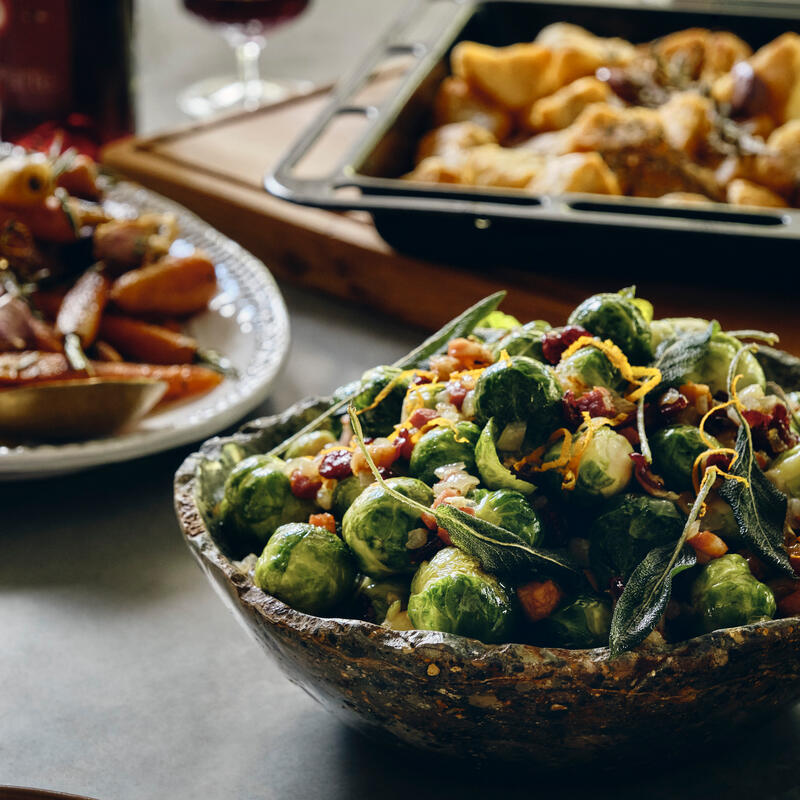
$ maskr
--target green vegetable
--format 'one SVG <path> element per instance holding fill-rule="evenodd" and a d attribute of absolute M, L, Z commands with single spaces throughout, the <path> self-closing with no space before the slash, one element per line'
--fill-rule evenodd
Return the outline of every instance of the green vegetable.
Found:
<path fill-rule="evenodd" d="M 276 530 L 257 561 L 254 578 L 256 585 L 299 611 L 311 614 L 322 614 L 335 608 L 353 595 L 355 586 L 356 570 L 352 555 L 344 543 L 335 535 L 323 528 L 301 523 L 282 525 Z"/>
<path fill-rule="evenodd" d="M 524 494 L 531 494 L 536 488 L 533 484 L 516 477 L 511 471 L 502 464 L 498 456 L 495 444 L 496 434 L 496 427 L 493 417 L 484 426 L 475 449 L 475 462 L 483 484 L 490 489 L 510 489 L 518 491 Z"/>
<path fill-rule="evenodd" d="M 415 478 L 397 477 L 382 483 L 371 484 L 355 500 L 344 515 L 342 531 L 344 540 L 354 553 L 361 571 L 376 578 L 412 572 L 411 551 L 407 546 L 410 532 L 424 526 L 420 518 L 420 512 L 399 498 L 409 498 L 424 507 L 430 506 L 433 500 L 430 488 Z"/>
<path fill-rule="evenodd" d="M 575 488 L 571 492 L 571 496 L 584 501 L 589 501 L 607 498 L 624 491 L 631 479 L 633 472 L 633 463 L 630 458 L 633 448 L 626 438 L 609 427 L 601 427 L 594 431 L 592 438 L 585 450 L 580 462 Z M 544 456 L 546 461 L 555 459 L 560 452 L 561 444 L 556 441 Z M 580 445 L 579 441 L 573 444 L 575 448 Z"/>
<path fill-rule="evenodd" d="M 394 603 L 398 603 L 402 606 L 406 606 L 410 591 L 409 580 L 402 578 L 376 580 L 368 576 L 364 576 L 358 585 L 358 593 L 369 601 L 371 619 L 379 623 L 385 619 L 390 608 Z"/>
<path fill-rule="evenodd" d="M 504 349 L 509 356 L 521 355 L 529 357 L 539 361 L 543 361 L 542 342 L 547 331 L 551 330 L 551 324 L 541 320 L 535 320 L 512 330 L 497 342 L 493 347 L 492 354 L 495 361 L 499 358 Z"/>
<path fill-rule="evenodd" d="M 738 554 L 727 554 L 708 563 L 694 582 L 691 591 L 692 604 L 700 629 L 705 632 L 757 622 L 772 618 L 776 610 L 776 602 L 772 591 L 751 574 L 746 560 Z"/>
<path fill-rule="evenodd" d="M 223 499 L 220 505 L 220 534 L 229 550 L 238 555 L 260 551 L 276 529 L 285 523 L 305 521 L 317 507 L 312 501 L 298 499 L 291 492 L 289 479 L 282 470 L 285 463 L 280 458 L 259 455 L 247 458 L 234 467 L 226 480 Z"/>
<path fill-rule="evenodd" d="M 379 366 L 369 370 L 362 375 L 360 391 L 352 400 L 352 404 L 360 414 L 361 422 L 366 435 L 376 437 L 388 435 L 399 420 L 403 403 L 410 379 L 398 368 L 386 366 Z M 380 393 L 391 385 L 389 393 L 374 408 L 370 408 Z"/>
<path fill-rule="evenodd" d="M 483 328 L 509 330 L 517 328 L 522 324 L 513 316 L 497 310 L 491 312 L 478 322 L 476 327 Z"/>
<path fill-rule="evenodd" d="M 339 480 L 334 488 L 332 500 L 332 512 L 337 519 L 342 519 L 345 513 L 355 500 L 363 491 L 365 486 L 358 477 L 352 475 L 342 480 Z"/>
<path fill-rule="evenodd" d="M 800 497 L 800 445 L 797 445 L 781 454 L 771 465 L 765 475 L 778 490 L 791 497 Z"/>
<path fill-rule="evenodd" d="M 473 423 L 461 421 L 455 424 L 455 430 L 449 427 L 439 427 L 431 429 L 422 436 L 414 447 L 409 464 L 409 471 L 412 477 L 417 478 L 430 485 L 439 481 L 434 472 L 439 467 L 460 462 L 464 464 L 467 472 L 475 473 L 475 446 L 481 431 Z"/>
<path fill-rule="evenodd" d="M 286 454 L 287 459 L 295 458 L 305 456 L 314 456 L 327 446 L 336 442 L 336 438 L 330 431 L 324 430 L 320 430 L 307 433 L 300 437 L 287 449 Z"/>
<path fill-rule="evenodd" d="M 633 364 L 641 365 L 650 363 L 653 359 L 652 336 L 649 325 L 641 311 L 631 299 L 618 293 L 605 293 L 592 296 L 581 303 L 571 314 L 568 321 L 572 325 L 579 325 L 601 339 L 610 339 L 626 354 Z"/>
<path fill-rule="evenodd" d="M 693 486 L 692 479 L 692 468 L 697 457 L 708 449 L 702 438 L 698 428 L 686 424 L 663 429 L 650 434 L 648 438 L 653 460 L 653 468 L 656 474 L 663 478 L 668 489 L 678 492 L 691 490 Z M 717 448 L 721 445 L 712 437 L 709 437 Z"/>
<path fill-rule="evenodd" d="M 479 639 L 488 643 L 505 641 L 511 633 L 514 620 L 514 608 L 509 595 L 496 578 L 483 571 L 478 560 L 454 547 L 447 547 L 437 553 L 430 562 L 423 563 L 413 578 L 408 606 L 408 615 L 416 629 L 441 631 Z"/>
<path fill-rule="evenodd" d="M 769 346 L 760 345 L 755 353 L 755 357 L 764 371 L 766 379 L 779 385 L 786 391 L 792 392 L 800 389 L 800 358 Z"/>
<path fill-rule="evenodd" d="M 520 492 L 503 489 L 495 491 L 480 489 L 472 492 L 469 497 L 478 503 L 475 512 L 477 517 L 514 533 L 518 535 L 533 547 L 541 543 L 544 537 L 541 523 L 535 511 Z"/>
<path fill-rule="evenodd" d="M 730 504 L 715 494 L 711 494 L 707 500 L 706 505 L 706 510 L 703 517 L 703 529 L 711 531 L 729 542 L 737 542 L 741 539 L 738 525 Z"/>
<path fill-rule="evenodd" d="M 536 625 L 537 633 L 548 646 L 582 649 L 599 647 L 607 644 L 611 622 L 611 610 L 608 601 L 582 593 Z"/>
<path fill-rule="evenodd" d="M 437 383 L 415 385 L 411 391 L 407 393 L 406 397 L 401 410 L 400 422 L 405 422 L 414 410 L 420 407 L 432 409 L 436 407 L 438 397 L 443 391 L 443 384 Z M 423 404 L 420 406 L 420 400 Z"/>
<path fill-rule="evenodd" d="M 475 404 L 477 420 L 482 427 L 492 417 L 501 430 L 508 422 L 522 421 L 527 423 L 527 435 L 530 441 L 541 441 L 557 426 L 561 416 L 561 402 L 562 390 L 554 376 L 551 368 L 525 356 L 515 356 L 507 360 L 499 361 L 485 369 L 478 379 L 475 389 Z"/>
<path fill-rule="evenodd" d="M 613 498 L 590 524 L 589 533 L 591 541 L 589 559 L 600 589 L 607 589 L 614 578 L 621 578 L 624 583 L 649 552 L 657 547 L 676 542 L 680 538 L 685 522 L 685 517 L 671 501 L 640 494 L 624 494 Z"/>
<path fill-rule="evenodd" d="M 662 342 L 687 334 L 705 333 L 711 321 L 705 319 L 689 317 L 681 318 L 666 318 L 650 321 L 650 327 L 653 339 L 653 347 L 657 351 Z"/>
<path fill-rule="evenodd" d="M 598 348 L 591 346 L 581 348 L 570 356 L 561 360 L 555 369 L 556 376 L 561 386 L 572 391 L 579 396 L 597 387 L 603 387 L 618 393 L 626 386 L 626 382 L 622 377 L 619 371 L 609 360 L 606 354 Z"/>

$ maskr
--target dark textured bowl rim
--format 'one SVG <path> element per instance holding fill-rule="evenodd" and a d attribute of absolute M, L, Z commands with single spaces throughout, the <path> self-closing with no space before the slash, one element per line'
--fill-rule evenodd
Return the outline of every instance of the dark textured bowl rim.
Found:
<path fill-rule="evenodd" d="M 555 659 L 579 671 L 584 667 L 595 667 L 602 661 L 605 671 L 618 668 L 628 674 L 642 660 L 651 671 L 660 663 L 673 662 L 677 659 L 694 661 L 712 650 L 728 650 L 747 651 L 749 644 L 758 650 L 767 636 L 776 639 L 800 637 L 800 617 L 789 617 L 718 630 L 678 642 L 654 646 L 645 645 L 612 659 L 608 647 L 581 650 L 538 646 L 514 642 L 490 644 L 454 634 L 423 630 L 397 631 L 363 620 L 334 617 L 316 617 L 296 610 L 257 587 L 248 576 L 240 572 L 217 546 L 203 518 L 195 497 L 197 487 L 196 472 L 201 461 L 212 458 L 224 444 L 246 442 L 256 428 L 269 426 L 317 402 L 320 398 L 306 398 L 282 413 L 247 423 L 239 432 L 227 437 L 215 437 L 205 442 L 198 451 L 189 455 L 176 472 L 174 486 L 175 508 L 185 541 L 202 561 L 224 574 L 240 605 L 253 611 L 270 624 L 280 623 L 305 634 L 322 629 L 329 635 L 344 636 L 357 633 L 367 636 L 373 644 L 407 656 L 409 651 L 436 645 L 484 662 L 507 655 L 510 651 L 538 662 Z"/>

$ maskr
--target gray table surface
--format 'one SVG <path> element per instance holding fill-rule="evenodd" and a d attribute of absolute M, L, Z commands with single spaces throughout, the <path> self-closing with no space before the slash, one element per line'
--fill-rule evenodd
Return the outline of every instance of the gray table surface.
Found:
<path fill-rule="evenodd" d="M 562 796 L 629 797 L 800 797 L 796 754 L 800 745 L 800 719 L 793 709 L 760 730 L 740 732 L 735 742 L 713 743 L 689 760 L 662 770 L 588 771 L 558 776 L 536 774 L 520 768 L 450 762 L 370 741 L 345 728 L 284 677 L 223 607 L 184 546 L 173 515 L 171 480 L 189 447 L 141 460 L 56 479 L 0 487 L 0 784 L 27 785 L 85 794 L 104 800 L 255 798 L 442 798 Z M 285 289 L 293 330 L 292 353 L 271 397 L 252 416 L 274 413 L 307 394 L 326 392 L 359 374 L 365 366 L 392 361 L 418 341 L 419 333 L 340 303 Z M 183 84 L 225 66 L 230 55 L 215 35 L 165 0 L 140 0 L 139 80 L 141 129 L 148 131 L 179 120 L 172 98 Z M 337 75 L 397 8 L 395 0 L 319 0 L 304 20 L 280 33 L 264 60 L 265 72 L 322 80 Z"/>

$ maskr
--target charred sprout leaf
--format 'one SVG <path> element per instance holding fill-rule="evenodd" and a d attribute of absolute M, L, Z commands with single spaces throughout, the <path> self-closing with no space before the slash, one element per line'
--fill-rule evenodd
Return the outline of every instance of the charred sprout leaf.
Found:
<path fill-rule="evenodd" d="M 720 494 L 732 507 L 742 538 L 753 546 L 760 557 L 793 578 L 794 572 L 783 546 L 783 529 L 787 506 L 787 498 L 766 477 L 755 460 L 749 427 L 745 421 L 739 428 L 735 447 L 738 457 L 730 469 L 730 473 L 746 479 L 747 485 L 739 481 L 727 479 L 720 489 Z"/>
<path fill-rule="evenodd" d="M 535 572 L 547 575 L 580 575 L 580 569 L 569 557 L 557 552 L 532 546 L 517 534 L 471 515 L 451 505 L 442 504 L 432 512 L 439 526 L 447 530 L 454 545 L 480 560 L 483 569 L 502 578 L 529 576 Z"/>
<path fill-rule="evenodd" d="M 633 571 L 614 610 L 611 627 L 610 642 L 611 656 L 615 657 L 637 646 L 652 632 L 663 614 L 669 601 L 674 576 L 697 563 L 694 549 L 685 546 L 689 532 L 700 515 L 704 502 L 716 480 L 717 470 L 712 467 L 706 473 L 681 535 L 676 543 L 654 548 Z"/>
<path fill-rule="evenodd" d="M 662 379 L 658 389 L 661 389 L 680 384 L 684 376 L 691 371 L 702 359 L 706 353 L 708 345 L 717 326 L 716 322 L 711 322 L 704 331 L 679 335 L 667 340 L 659 346 L 657 354 L 656 367 L 660 370 Z"/>
<path fill-rule="evenodd" d="M 757 350 L 755 356 L 764 371 L 767 380 L 778 384 L 786 391 L 800 390 L 800 358 L 780 350 L 768 346 L 760 345 Z"/>
<path fill-rule="evenodd" d="M 410 369 L 422 367 L 427 359 L 443 350 L 452 338 L 468 336 L 485 316 L 495 310 L 506 295 L 506 291 L 499 291 L 483 299 L 449 322 L 438 331 L 409 353 L 391 366 L 402 369 Z M 317 428 L 322 422 L 345 409 L 348 404 L 360 391 L 360 383 L 353 391 L 270 451 L 269 455 L 280 455 L 299 437 Z"/>
<path fill-rule="evenodd" d="M 611 656 L 615 657 L 635 647 L 647 638 L 661 618 L 669 601 L 674 576 L 696 564 L 696 555 L 691 547 L 683 545 L 674 559 L 674 545 L 666 545 L 652 550 L 633 572 L 614 610 L 611 627 L 610 640 Z"/>

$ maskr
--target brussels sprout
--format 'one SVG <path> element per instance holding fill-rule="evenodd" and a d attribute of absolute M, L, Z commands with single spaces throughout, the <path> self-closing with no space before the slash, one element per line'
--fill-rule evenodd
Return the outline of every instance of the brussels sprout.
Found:
<path fill-rule="evenodd" d="M 525 356 L 514 356 L 507 360 L 499 361 L 485 369 L 478 379 L 475 389 L 475 407 L 479 424 L 484 425 L 492 416 L 500 429 L 513 420 L 527 422 L 527 436 L 532 441 L 541 441 L 557 426 L 561 416 L 561 397 L 563 393 L 550 367 Z"/>
<path fill-rule="evenodd" d="M 229 552 L 241 554 L 261 550 L 276 528 L 286 523 L 306 520 L 316 507 L 312 501 L 296 498 L 291 492 L 289 479 L 282 470 L 285 462 L 279 458 L 267 456 L 253 456 L 239 463 L 231 472 L 226 481 L 223 500 L 220 507 L 221 535 Z"/>
<path fill-rule="evenodd" d="M 541 543 L 544 536 L 541 523 L 535 511 L 520 492 L 504 489 L 493 491 L 479 489 L 472 492 L 469 497 L 477 503 L 475 514 L 479 518 L 510 531 L 516 533 L 532 546 L 537 546 Z"/>
<path fill-rule="evenodd" d="M 578 473 L 573 495 L 582 500 L 590 500 L 609 497 L 623 491 L 629 483 L 633 473 L 633 463 L 630 458 L 633 448 L 626 438 L 608 427 L 600 427 L 594 431 L 591 441 L 585 449 L 578 468 Z M 544 461 L 557 460 L 561 450 L 561 441 L 557 441 L 545 452 Z M 573 449 L 581 445 L 581 437 L 573 445 Z"/>
<path fill-rule="evenodd" d="M 708 449 L 702 438 L 698 428 L 688 425 L 679 425 L 659 430 L 650 435 L 648 439 L 652 455 L 654 472 L 663 478 L 667 488 L 678 492 L 692 490 L 692 468 L 697 457 Z M 716 448 L 719 444 L 713 437 L 709 437 Z"/>
<path fill-rule="evenodd" d="M 689 317 L 682 318 L 665 318 L 651 321 L 650 326 L 652 337 L 652 343 L 654 350 L 658 348 L 661 343 L 683 334 L 704 332 L 708 327 L 710 321 L 705 319 Z"/>
<path fill-rule="evenodd" d="M 500 462 L 495 444 L 495 429 L 494 418 L 490 418 L 480 435 L 475 450 L 475 460 L 478 471 L 485 486 L 491 489 L 510 489 L 518 491 L 524 494 L 529 494 L 536 490 L 535 485 L 516 477 Z"/>
<path fill-rule="evenodd" d="M 542 342 L 547 331 L 551 330 L 551 324 L 541 320 L 535 320 L 513 330 L 508 333 L 495 344 L 492 350 L 493 359 L 496 361 L 504 349 L 510 357 L 517 355 L 530 357 L 538 361 L 543 361 Z"/>
<path fill-rule="evenodd" d="M 445 465 L 463 462 L 467 472 L 475 473 L 475 447 L 481 430 L 471 422 L 462 421 L 455 424 L 455 429 L 448 427 L 436 427 L 423 434 L 413 449 L 409 464 L 410 475 L 431 485 L 439 480 L 434 473 L 436 469 Z"/>
<path fill-rule="evenodd" d="M 596 387 L 603 387 L 619 393 L 625 386 L 626 382 L 619 371 L 609 360 L 606 354 L 597 348 L 591 346 L 587 346 L 580 349 L 570 356 L 561 360 L 555 369 L 556 377 L 563 388 L 571 389 L 578 397 Z"/>
<path fill-rule="evenodd" d="M 777 457 L 766 473 L 766 477 L 783 493 L 791 497 L 800 497 L 800 446 L 799 444 Z"/>
<path fill-rule="evenodd" d="M 591 541 L 589 553 L 590 563 L 600 588 L 607 589 L 612 579 L 618 577 L 626 581 L 636 567 L 653 548 L 677 541 L 683 530 L 686 518 L 671 501 L 644 495 L 626 493 L 612 499 L 603 509 L 602 513 L 591 522 L 589 529 Z"/>
<path fill-rule="evenodd" d="M 702 519 L 703 529 L 713 532 L 729 542 L 735 542 L 741 538 L 740 530 L 731 506 L 713 491 L 706 499 L 706 509 Z"/>
<path fill-rule="evenodd" d="M 511 330 L 517 328 L 521 325 L 520 321 L 513 316 L 498 310 L 495 310 L 486 315 L 483 319 L 478 322 L 476 328 L 487 329 Z"/>
<path fill-rule="evenodd" d="M 611 621 L 611 609 L 605 600 L 589 595 L 580 595 L 575 599 L 558 609 L 536 626 L 537 633 L 547 645 L 575 649 L 593 648 L 608 644 Z"/>
<path fill-rule="evenodd" d="M 691 382 L 707 384 L 712 394 L 729 391 L 728 378 L 731 362 L 741 348 L 741 343 L 738 339 L 719 331 L 713 333 L 702 357 L 697 361 L 680 376 L 676 376 L 673 383 L 677 385 Z M 741 354 L 737 362 L 736 372 L 742 376 L 737 385 L 738 390 L 753 384 L 765 387 L 766 381 L 763 370 L 753 353 L 747 351 Z M 667 345 L 662 342 L 662 347 Z"/>
<path fill-rule="evenodd" d="M 413 411 L 420 407 L 434 409 L 439 400 L 439 396 L 443 393 L 443 383 L 431 383 L 427 384 L 416 385 L 408 392 L 402 405 L 401 412 L 400 421 L 403 422 L 407 420 Z"/>
<path fill-rule="evenodd" d="M 410 591 L 409 580 L 402 578 L 389 579 L 378 581 L 368 576 L 364 576 L 359 584 L 358 591 L 369 603 L 370 613 L 370 618 L 379 623 L 384 621 L 391 606 L 398 601 L 403 606 L 407 604 Z"/>
<path fill-rule="evenodd" d="M 256 585 L 299 611 L 311 614 L 321 614 L 331 610 L 349 598 L 355 590 L 356 570 L 354 560 L 346 545 L 334 534 L 325 529 L 305 523 L 295 523 L 281 526 L 276 530 L 257 561 L 254 576 Z"/>
<path fill-rule="evenodd" d="M 693 583 L 691 592 L 692 604 L 700 629 L 705 632 L 752 623 L 772 618 L 776 610 L 776 601 L 771 590 L 752 575 L 746 560 L 738 554 L 727 554 L 708 563 Z"/>
<path fill-rule="evenodd" d="M 602 339 L 611 339 L 628 357 L 635 364 L 647 364 L 653 360 L 652 334 L 649 326 L 640 310 L 632 300 L 617 293 L 605 293 L 592 296 L 581 303 L 571 314 L 568 321 L 572 325 L 580 325 L 594 335 Z"/>
<path fill-rule="evenodd" d="M 406 505 L 395 499 L 379 483 L 372 483 L 357 497 L 344 515 L 343 522 L 343 538 L 355 555 L 361 571 L 376 578 L 380 578 L 395 574 L 410 573 L 414 570 L 407 545 L 409 532 L 424 526 L 419 516 Z M 388 480 L 387 484 L 398 493 L 429 507 L 433 500 L 431 489 L 422 482 L 414 478 L 396 477 Z"/>
<path fill-rule="evenodd" d="M 363 491 L 365 486 L 358 477 L 352 475 L 344 479 L 338 481 L 333 491 L 331 511 L 337 519 L 342 519 L 345 513 L 355 500 Z"/>
<path fill-rule="evenodd" d="M 286 459 L 296 458 L 304 456 L 314 456 L 327 446 L 336 442 L 336 438 L 329 430 L 320 430 L 307 433 L 298 438 L 286 451 Z"/>
<path fill-rule="evenodd" d="M 430 562 L 424 562 L 413 577 L 407 613 L 416 629 L 442 631 L 479 639 L 487 643 L 506 641 L 511 631 L 514 620 L 514 608 L 509 595 L 496 578 L 483 571 L 478 560 L 454 547 L 448 547 L 439 551 Z"/>
<path fill-rule="evenodd" d="M 388 436 L 399 419 L 409 380 L 400 369 L 387 366 L 378 366 L 365 372 L 361 380 L 359 393 L 353 398 L 352 403 L 356 410 L 362 412 L 359 416 L 364 435 L 368 437 Z M 380 393 L 391 385 L 391 388 L 386 396 L 374 408 L 370 408 Z"/>

